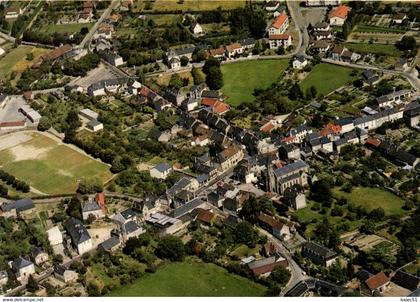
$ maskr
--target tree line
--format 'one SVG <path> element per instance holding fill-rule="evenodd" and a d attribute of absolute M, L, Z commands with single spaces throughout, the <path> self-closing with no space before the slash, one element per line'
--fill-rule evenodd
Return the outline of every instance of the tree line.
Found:
<path fill-rule="evenodd" d="M 10 185 L 17 190 L 22 192 L 27 194 L 30 190 L 30 185 L 25 182 L 16 178 L 16 177 L 3 170 L 0 170 L 0 180 L 4 181 L 6 184 Z M 3 189 L 0 188 L 0 193 L 3 195 L 7 195 L 7 187 L 5 190 L 3 186 Z"/>

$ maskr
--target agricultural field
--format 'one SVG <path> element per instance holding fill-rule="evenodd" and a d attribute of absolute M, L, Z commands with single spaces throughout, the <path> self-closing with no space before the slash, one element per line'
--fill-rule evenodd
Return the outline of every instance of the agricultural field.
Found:
<path fill-rule="evenodd" d="M 341 87 L 354 80 L 356 77 L 351 75 L 352 69 L 345 67 L 328 64 L 317 64 L 312 70 L 304 80 L 300 84 L 301 89 L 305 92 L 309 88 L 314 85 L 317 90 L 318 94 L 326 95 L 335 90 Z"/>
<path fill-rule="evenodd" d="M 367 210 L 370 211 L 379 207 L 382 207 L 384 210 L 386 215 L 401 214 L 405 213 L 402 208 L 404 205 L 404 200 L 390 192 L 378 188 L 360 187 L 356 187 L 358 188 L 353 188 L 352 192 L 348 193 L 341 191 L 337 188 L 333 189 L 334 196 L 339 198 L 344 197 L 350 202 L 363 207 Z"/>
<path fill-rule="evenodd" d="M 0 167 L 14 176 L 27 182 L 35 189 L 35 193 L 58 194 L 73 193 L 77 189 L 79 181 L 84 178 L 89 178 L 96 177 L 105 182 L 111 178 L 112 174 L 109 170 L 108 166 L 85 155 L 71 147 L 58 142 L 44 134 L 38 133 L 27 133 L 22 132 L 0 137 Z"/>
<path fill-rule="evenodd" d="M 344 45 L 350 50 L 360 53 L 368 53 L 380 55 L 399 57 L 403 54 L 403 52 L 399 50 L 392 44 L 379 44 L 359 43 L 345 43 Z"/>
<path fill-rule="evenodd" d="M 48 33 L 66 33 L 71 34 L 80 32 L 81 29 L 85 27 L 89 29 L 93 26 L 94 23 L 73 23 L 69 24 L 51 24 L 45 25 L 39 30 Z"/>
<path fill-rule="evenodd" d="M 42 55 L 50 51 L 50 50 L 44 48 L 40 48 L 31 46 L 22 45 L 12 50 L 3 57 L 1 58 L 0 63 L 0 76 L 7 76 L 14 72 L 20 73 L 24 71 L 28 67 L 38 60 Z M 26 58 L 29 53 L 33 53 L 33 60 L 27 60 Z"/>
<path fill-rule="evenodd" d="M 230 274 L 224 269 L 214 264 L 188 261 L 189 262 L 175 262 L 167 264 L 159 269 L 153 274 L 149 274 L 144 277 L 138 279 L 134 283 L 117 288 L 109 293 L 108 296 L 129 297 L 140 296 L 159 297 L 157 296 L 194 297 L 217 296 L 262 296 L 265 292 L 265 287 L 240 276 Z"/>
<path fill-rule="evenodd" d="M 174 0 L 157 0 L 153 2 L 151 9 L 154 11 L 174 11 L 178 10 L 187 11 L 200 11 L 213 10 L 221 6 L 224 9 L 234 9 L 240 7 L 244 7 L 246 2 L 245 0 L 186 0 L 182 1 Z M 142 8 L 148 9 L 149 8 L 146 2 Z"/>
<path fill-rule="evenodd" d="M 281 76 L 288 67 L 289 61 L 287 60 L 253 60 L 251 61 L 247 61 L 229 64 L 223 64 L 221 68 L 224 80 L 224 85 L 221 89 L 224 95 L 228 97 L 227 102 L 233 106 L 237 106 L 245 102 L 252 102 L 255 98 L 253 94 L 255 88 L 263 89 L 267 88 Z"/>

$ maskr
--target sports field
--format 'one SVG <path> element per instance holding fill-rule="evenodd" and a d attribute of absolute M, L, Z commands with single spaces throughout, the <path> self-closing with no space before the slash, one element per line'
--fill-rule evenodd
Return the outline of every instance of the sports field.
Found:
<path fill-rule="evenodd" d="M 236 106 L 240 105 L 241 103 L 253 101 L 255 98 L 253 94 L 255 88 L 259 88 L 262 89 L 267 88 L 281 76 L 288 66 L 288 60 L 252 60 L 250 61 L 246 61 L 228 64 L 223 64 L 221 68 L 223 74 L 224 84 L 221 90 L 228 98 L 227 103 Z"/>
<path fill-rule="evenodd" d="M 0 77 L 8 75 L 13 71 L 20 72 L 24 71 L 28 67 L 38 60 L 39 57 L 49 51 L 51 51 L 47 49 L 34 47 L 31 46 L 22 45 L 12 50 L 7 54 L 0 60 Z M 30 61 L 26 60 L 26 56 L 30 53 L 32 53 L 34 58 Z"/>
<path fill-rule="evenodd" d="M 0 137 L 0 167 L 14 176 L 27 182 L 35 189 L 46 194 L 55 194 L 74 193 L 78 186 L 78 181 L 85 177 L 96 177 L 100 179 L 104 182 L 112 177 L 111 173 L 108 166 L 98 161 L 94 160 L 72 148 L 57 141 L 41 133 L 20 132 Z"/>
<path fill-rule="evenodd" d="M 341 191 L 337 188 L 333 189 L 334 197 L 342 197 L 346 198 L 350 202 L 359 205 L 369 211 L 379 207 L 382 207 L 387 215 L 398 214 L 402 214 L 405 212 L 401 207 L 405 204 L 404 200 L 390 192 L 380 189 L 376 188 L 362 187 L 353 188 L 352 192 L 348 193 Z"/>
<path fill-rule="evenodd" d="M 263 296 L 265 292 L 266 288 L 243 277 L 231 274 L 224 269 L 214 264 L 210 264 L 199 262 L 186 261 L 188 262 L 176 262 L 168 264 L 163 267 L 158 269 L 154 274 L 149 274 L 144 277 L 140 278 L 133 283 L 117 288 L 109 293 L 108 296 L 125 297 L 144 296 L 159 297 L 157 296 L 165 297 L 169 296 L 182 297 L 225 296 Z"/>
<path fill-rule="evenodd" d="M 315 66 L 309 74 L 300 84 L 301 88 L 304 92 L 312 86 L 316 87 L 318 94 L 322 94 L 325 95 L 354 80 L 356 78 L 350 75 L 352 70 L 351 68 L 322 63 Z"/>

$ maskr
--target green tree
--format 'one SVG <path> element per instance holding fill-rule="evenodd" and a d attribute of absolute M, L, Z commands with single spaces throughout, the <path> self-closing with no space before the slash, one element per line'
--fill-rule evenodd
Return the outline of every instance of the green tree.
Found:
<path fill-rule="evenodd" d="M 255 247 L 256 243 L 257 243 L 258 235 L 256 231 L 252 225 L 248 222 L 247 221 L 243 221 L 237 224 L 236 225 L 234 231 L 234 236 L 235 242 L 245 244 L 250 247 Z"/>
<path fill-rule="evenodd" d="M 166 237 L 161 238 L 158 244 L 158 246 L 155 252 L 157 256 L 164 259 L 168 259 L 172 261 L 182 261 L 184 258 L 186 254 L 185 247 L 180 238 L 170 235 L 164 236 Z"/>
<path fill-rule="evenodd" d="M 27 290 L 33 293 L 34 292 L 38 290 L 39 288 L 39 287 L 38 283 L 37 283 L 32 275 L 30 275 L 28 279 L 28 282 L 26 288 Z"/>
<path fill-rule="evenodd" d="M 180 60 L 181 64 L 181 66 L 187 66 L 189 62 L 189 58 L 185 56 L 182 56 Z"/>
<path fill-rule="evenodd" d="M 191 71 L 195 86 L 200 84 L 205 83 L 205 76 L 204 74 L 199 68 L 193 67 Z"/>
<path fill-rule="evenodd" d="M 46 116 L 42 116 L 40 120 L 38 126 L 38 130 L 41 131 L 45 131 L 51 128 L 51 123 L 50 119 Z"/>
<path fill-rule="evenodd" d="M 281 267 L 277 267 L 275 268 L 274 268 L 269 277 L 269 279 L 281 285 L 282 286 L 286 285 L 289 280 L 291 276 L 291 274 L 289 270 L 285 268 Z"/>
<path fill-rule="evenodd" d="M 222 88 L 224 83 L 223 80 L 223 75 L 220 68 L 214 66 L 210 68 L 206 76 L 206 83 L 212 91 L 213 90 L 218 90 Z"/>

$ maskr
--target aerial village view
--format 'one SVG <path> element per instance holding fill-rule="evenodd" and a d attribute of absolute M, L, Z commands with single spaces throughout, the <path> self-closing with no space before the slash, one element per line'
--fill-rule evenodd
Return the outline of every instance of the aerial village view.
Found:
<path fill-rule="evenodd" d="M 271 0 L 0 0 L 0 297 L 23 297 L 102 299 L 132 297 L 250 297 L 309 300 L 324 297 L 336 297 L 332 300 L 387 297 L 398 297 L 398 301 L 416 301 L 420 291 L 420 1 Z"/>

